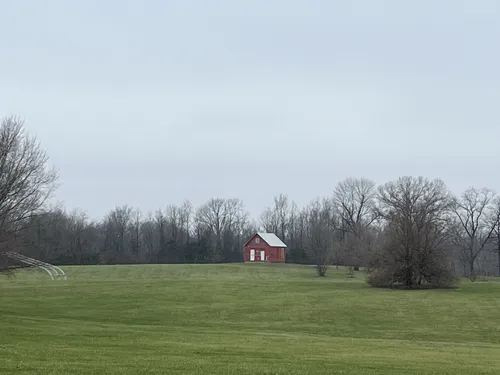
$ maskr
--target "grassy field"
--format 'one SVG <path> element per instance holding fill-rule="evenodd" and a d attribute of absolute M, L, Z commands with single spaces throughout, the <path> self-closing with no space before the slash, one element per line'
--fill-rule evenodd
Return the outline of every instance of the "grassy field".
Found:
<path fill-rule="evenodd" d="M 317 278 L 312 267 L 275 265 L 232 264 L 228 265 L 175 265 L 66 267 L 68 281 L 51 281 L 42 273 L 22 272 L 14 279 L 0 278 L 0 374 L 300 374 L 423 374 L 453 375 L 500 374 L 500 281 L 470 283 L 465 280 L 457 290 L 400 291 L 369 289 L 360 273 L 353 279 L 347 278 L 344 271 L 330 270 L 326 278 Z"/>

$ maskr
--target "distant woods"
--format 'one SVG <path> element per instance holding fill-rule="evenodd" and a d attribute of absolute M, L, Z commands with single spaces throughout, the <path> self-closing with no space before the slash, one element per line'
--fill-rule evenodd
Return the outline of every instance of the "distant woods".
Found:
<path fill-rule="evenodd" d="M 18 118 L 10 117 L 3 120 L 0 127 L 0 251 L 15 250 L 44 261 L 61 265 L 155 263 L 210 263 L 243 261 L 243 244 L 257 231 L 273 232 L 287 244 L 286 262 L 315 265 L 319 276 L 327 275 L 328 267 L 345 266 L 352 277 L 361 267 L 369 270 L 368 282 L 375 286 L 393 286 L 418 287 L 422 285 L 444 286 L 453 284 L 459 275 L 474 280 L 482 276 L 500 274 L 500 200 L 494 191 L 486 188 L 470 188 L 459 196 L 452 195 L 441 180 L 431 180 L 421 177 L 403 177 L 379 186 L 366 178 L 348 178 L 333 186 L 329 196 L 316 198 L 302 208 L 283 194 L 274 197 L 271 205 L 257 218 L 251 218 L 240 199 L 213 198 L 196 208 L 188 200 L 179 205 L 166 205 L 154 212 L 144 213 L 128 205 L 118 206 L 99 221 L 90 220 L 83 210 L 68 211 L 62 207 L 50 208 L 46 205 L 56 187 L 57 173 L 49 164 L 49 158 L 35 139 L 24 132 L 23 123 Z M 0 256 L 0 268 L 6 268 L 5 261 Z"/>

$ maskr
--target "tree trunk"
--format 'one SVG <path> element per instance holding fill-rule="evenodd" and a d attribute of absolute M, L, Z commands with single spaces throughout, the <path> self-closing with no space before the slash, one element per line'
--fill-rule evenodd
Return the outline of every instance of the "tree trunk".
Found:
<path fill-rule="evenodd" d="M 317 267 L 317 272 L 320 277 L 324 277 L 326 274 L 327 269 L 327 265 L 319 265 L 319 264 L 315 267 Z"/>
<path fill-rule="evenodd" d="M 469 266 L 470 278 L 471 281 L 475 281 L 476 278 L 474 272 L 475 272 L 474 269 L 474 259 L 471 259 Z"/>
<path fill-rule="evenodd" d="M 497 250 L 498 254 L 498 269 L 499 275 L 498 275 L 500 278 L 500 244 L 499 242 L 499 246 Z"/>

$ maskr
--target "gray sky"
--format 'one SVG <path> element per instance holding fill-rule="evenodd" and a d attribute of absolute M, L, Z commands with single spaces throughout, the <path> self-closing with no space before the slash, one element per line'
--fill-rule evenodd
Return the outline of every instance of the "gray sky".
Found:
<path fill-rule="evenodd" d="M 338 181 L 350 176 L 371 178 L 380 183 L 408 174 L 442 178 L 455 193 L 472 185 L 500 190 L 499 156 L 500 122 L 500 0 L 362 1 L 277 0 L 273 1 L 190 0 L 174 1 L 62 0 L 0 1 L 0 116 L 16 113 L 24 118 L 28 129 L 36 134 L 60 171 L 62 185 L 55 197 L 69 208 L 82 207 L 93 217 L 99 217 L 117 205 L 130 204 L 147 212 L 188 198 L 196 205 L 212 197 L 241 197 L 254 217 L 271 202 L 274 195 L 285 192 L 300 205 L 319 195 L 329 195 Z"/>

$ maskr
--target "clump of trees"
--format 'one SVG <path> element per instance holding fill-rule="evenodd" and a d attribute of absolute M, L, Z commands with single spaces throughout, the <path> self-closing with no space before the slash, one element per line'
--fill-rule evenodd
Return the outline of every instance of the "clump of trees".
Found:
<path fill-rule="evenodd" d="M 68 211 L 62 206 L 48 206 L 49 200 L 57 186 L 57 173 L 49 164 L 49 158 L 37 141 L 25 132 L 23 122 L 15 117 L 8 117 L 0 123 L 0 268 L 7 269 L 1 251 L 15 250 L 44 261 L 61 265 L 145 263 L 214 263 L 243 261 L 242 246 L 257 230 L 276 233 L 287 245 L 286 262 L 314 265 L 319 276 L 326 276 L 330 267 L 348 267 L 350 276 L 355 276 L 360 268 L 368 269 L 368 281 L 372 286 L 416 288 L 426 286 L 450 286 L 456 282 L 456 276 L 464 276 L 475 282 L 479 276 L 500 275 L 500 200 L 493 190 L 471 188 L 455 198 L 441 180 L 431 180 L 421 177 L 403 177 L 379 186 L 369 179 L 351 177 L 339 182 L 328 197 L 317 197 L 302 208 L 284 194 L 274 197 L 271 205 L 254 221 L 239 198 L 213 198 L 196 208 L 188 200 L 179 205 L 165 204 L 155 212 L 143 213 L 129 205 L 117 206 L 100 220 L 90 220 L 83 210 Z"/>
<path fill-rule="evenodd" d="M 450 228 L 452 224 L 451 217 L 453 201 L 442 180 L 430 180 L 420 177 L 402 177 L 396 181 L 387 183 L 379 188 L 378 203 L 378 210 L 382 223 L 381 229 L 382 239 L 380 246 L 372 261 L 372 270 L 368 278 L 369 284 L 373 286 L 388 287 L 399 285 L 409 288 L 419 287 L 426 285 L 437 287 L 452 286 L 456 281 L 450 256 L 451 245 Z"/>

